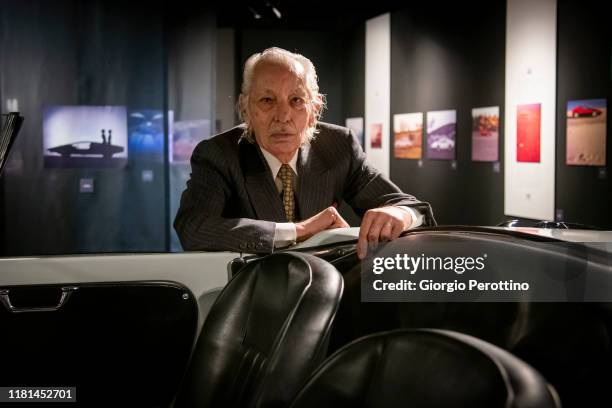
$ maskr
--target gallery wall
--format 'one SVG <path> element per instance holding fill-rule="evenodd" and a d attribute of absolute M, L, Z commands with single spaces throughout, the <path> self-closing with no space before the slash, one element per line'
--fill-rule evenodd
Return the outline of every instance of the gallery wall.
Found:
<path fill-rule="evenodd" d="M 9 255 L 152 250 L 164 251 L 166 247 L 164 168 L 162 157 L 137 159 L 132 157 L 124 169 L 58 168 L 44 168 L 42 140 L 43 108 L 50 105 L 118 105 L 141 109 L 162 109 L 164 97 L 163 13 L 161 1 L 148 2 L 146 14 L 140 6 L 117 1 L 31 1 L 5 0 L 0 11 L 0 45 L 2 60 L 0 67 L 2 111 L 6 111 L 5 101 L 15 100 L 26 121 L 9 159 L 2 180 L 4 209 L 1 220 L 5 242 L 2 253 Z M 94 192 L 78 192 L 83 179 L 93 180 Z"/>
<path fill-rule="evenodd" d="M 476 4 L 454 4 L 416 3 L 407 8 L 391 13 L 391 122 L 394 114 L 423 112 L 425 125 L 428 111 L 456 110 L 456 161 L 427 159 L 423 151 L 423 160 L 394 158 L 392 146 L 390 154 L 390 176 L 403 190 L 431 203 L 439 224 L 495 225 L 503 220 L 504 159 L 500 149 L 498 165 L 492 162 L 476 162 L 471 160 L 472 108 L 499 106 L 501 119 L 504 113 L 505 2 L 476 2 Z M 503 123 L 499 125 L 499 146 L 502 150 L 504 140 Z"/>
<path fill-rule="evenodd" d="M 558 56 L 556 157 L 556 192 L 555 196 L 557 217 L 563 220 L 612 229 L 612 174 L 610 174 L 610 163 L 612 156 L 611 122 L 608 115 L 606 126 L 607 142 L 606 146 L 607 158 L 607 166 L 566 165 L 567 102 L 571 100 L 596 99 L 606 98 L 608 109 L 612 100 L 612 74 L 611 70 L 612 48 L 612 30 L 609 19 L 609 13 L 603 12 L 601 2 L 589 0 L 578 2 L 558 0 Z"/>

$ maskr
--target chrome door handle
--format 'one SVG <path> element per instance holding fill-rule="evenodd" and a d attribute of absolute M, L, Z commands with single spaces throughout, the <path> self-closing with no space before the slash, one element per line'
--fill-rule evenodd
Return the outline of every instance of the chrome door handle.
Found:
<path fill-rule="evenodd" d="M 59 301 L 56 306 L 38 307 L 24 307 L 22 308 L 13 306 L 10 300 L 9 293 L 9 289 L 0 289 L 0 301 L 5 307 L 9 311 L 14 313 L 33 312 L 51 312 L 59 310 L 67 301 L 70 297 L 72 293 L 78 289 L 78 287 L 62 287 L 62 293 Z"/>

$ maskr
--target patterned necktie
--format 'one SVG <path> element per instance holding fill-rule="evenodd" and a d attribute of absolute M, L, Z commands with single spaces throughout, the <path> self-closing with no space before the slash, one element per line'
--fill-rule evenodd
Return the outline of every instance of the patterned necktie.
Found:
<path fill-rule="evenodd" d="M 282 182 L 283 188 L 283 202 L 285 214 L 288 222 L 293 222 L 295 218 L 294 184 L 294 174 L 292 168 L 287 164 L 283 164 L 278 172 L 278 176 Z"/>

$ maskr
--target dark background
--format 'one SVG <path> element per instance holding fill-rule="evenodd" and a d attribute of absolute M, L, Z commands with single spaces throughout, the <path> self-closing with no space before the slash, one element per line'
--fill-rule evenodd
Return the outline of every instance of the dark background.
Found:
<path fill-rule="evenodd" d="M 243 61 L 251 54 L 273 44 L 308 56 L 318 69 L 321 91 L 326 94 L 329 107 L 322 120 L 343 125 L 346 117 L 365 116 L 365 20 L 385 11 L 391 11 L 391 121 L 393 114 L 457 109 L 457 169 L 452 169 L 449 161 L 424 160 L 420 169 L 416 160 L 396 160 L 390 150 L 391 179 L 403 189 L 432 204 L 439 223 L 493 225 L 505 219 L 503 208 L 505 2 L 471 2 L 442 6 L 436 3 L 382 1 L 349 9 L 318 0 L 306 9 L 296 2 L 277 3 L 284 14 L 281 21 L 266 13 L 256 21 L 245 3 L 231 2 L 208 4 L 183 0 L 138 2 L 61 0 L 3 0 L 0 12 L 0 99 L 4 113 L 7 98 L 17 98 L 26 121 L 0 181 L 0 254 L 23 255 L 96 252 L 161 251 L 178 248 L 170 226 L 190 166 L 169 166 L 162 151 L 155 160 L 131 157 L 126 169 L 44 169 L 42 161 L 42 108 L 47 105 L 125 105 L 129 108 L 173 109 L 176 120 L 215 119 L 215 89 L 222 63 L 216 60 L 217 47 L 233 46 L 235 87 L 238 91 Z M 598 167 L 565 166 L 565 107 L 568 99 L 610 98 L 612 43 L 609 21 L 599 2 L 558 0 L 558 32 L 556 208 L 562 210 L 564 220 L 612 229 L 612 188 L 609 174 L 602 179 Z M 471 162 L 471 108 L 500 106 L 500 172 L 494 172 L 492 163 Z M 78 193 L 80 178 L 94 178 L 95 193 Z M 234 44 L 224 44 L 217 41 L 217 29 L 233 30 Z M 155 178 L 149 184 L 141 180 L 142 170 L 152 170 Z M 607 141 L 608 161 L 612 143 Z"/>

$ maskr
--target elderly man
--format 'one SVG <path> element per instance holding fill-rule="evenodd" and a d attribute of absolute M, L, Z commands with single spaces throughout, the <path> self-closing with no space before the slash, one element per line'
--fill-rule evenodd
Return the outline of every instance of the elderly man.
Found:
<path fill-rule="evenodd" d="M 324 105 L 323 97 L 319 92 L 315 68 L 308 58 L 278 48 L 270 48 L 249 58 L 245 65 L 238 109 L 244 124 L 200 143 L 194 151 L 191 159 L 192 171 L 174 225 L 185 250 L 223 250 L 265 253 L 306 239 L 323 230 L 349 226 L 335 208 L 344 199 L 362 218 L 357 252 L 360 259 L 365 256 L 368 245 L 397 238 L 403 231 L 431 221 L 429 206 L 404 193 L 365 161 L 365 155 L 353 134 L 346 128 L 318 122 Z"/>

